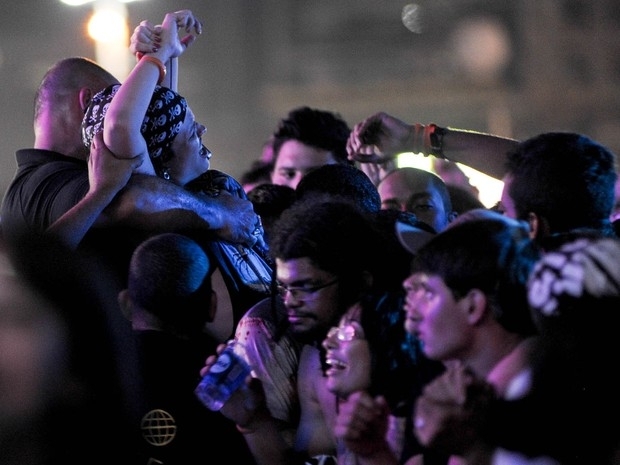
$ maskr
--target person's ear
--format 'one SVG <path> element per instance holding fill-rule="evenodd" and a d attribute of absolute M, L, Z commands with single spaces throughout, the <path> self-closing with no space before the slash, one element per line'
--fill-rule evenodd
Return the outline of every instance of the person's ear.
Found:
<path fill-rule="evenodd" d="M 487 310 L 487 297 L 485 293 L 479 289 L 474 288 L 469 291 L 463 299 L 466 306 L 468 321 L 473 325 L 475 325 L 482 321 L 486 314 Z"/>
<path fill-rule="evenodd" d="M 84 87 L 80 89 L 79 94 L 79 103 L 81 108 L 84 113 L 88 107 L 93 96 L 93 93 L 91 89 L 86 87 Z"/>
<path fill-rule="evenodd" d="M 131 299 L 128 292 L 128 289 L 123 289 L 118 293 L 117 299 L 123 315 L 127 320 L 131 321 L 132 317 L 131 310 Z"/>

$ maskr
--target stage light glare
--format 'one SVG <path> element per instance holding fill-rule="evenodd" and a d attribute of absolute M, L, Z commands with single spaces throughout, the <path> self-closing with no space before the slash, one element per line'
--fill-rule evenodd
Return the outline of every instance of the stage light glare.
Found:
<path fill-rule="evenodd" d="M 117 41 L 127 35 L 127 29 L 126 20 L 120 12 L 111 10 L 102 9 L 95 12 L 88 23 L 88 34 L 96 41 L 104 43 L 108 43 Z"/>

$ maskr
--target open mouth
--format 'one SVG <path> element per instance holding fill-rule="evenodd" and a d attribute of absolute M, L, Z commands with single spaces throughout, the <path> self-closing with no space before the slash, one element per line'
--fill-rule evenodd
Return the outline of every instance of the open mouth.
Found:
<path fill-rule="evenodd" d="M 332 368 L 338 370 L 343 370 L 347 368 L 347 364 L 339 360 L 332 357 L 327 357 L 326 360 L 326 364 L 330 366 Z"/>
<path fill-rule="evenodd" d="M 211 159 L 212 155 L 212 153 L 206 146 L 202 145 L 200 151 L 200 155 L 202 158 Z"/>

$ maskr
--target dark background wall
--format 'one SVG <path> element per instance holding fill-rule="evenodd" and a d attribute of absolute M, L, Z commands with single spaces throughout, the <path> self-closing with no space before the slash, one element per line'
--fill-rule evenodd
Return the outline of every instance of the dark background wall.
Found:
<path fill-rule="evenodd" d="M 339 112 L 351 125 L 381 109 L 409 121 L 431 122 L 522 138 L 553 129 L 583 132 L 620 152 L 620 2 L 616 0 L 418 0 L 416 13 L 406 28 L 401 15 L 407 1 L 383 0 L 208 0 L 145 0 L 128 4 L 130 31 L 144 18 L 159 23 L 166 11 L 189 8 L 204 21 L 206 34 L 180 59 L 179 91 L 187 97 L 198 119 L 209 128 L 204 140 L 214 153 L 212 167 L 239 176 L 260 153 L 261 147 L 282 116 L 295 106 L 307 105 Z M 6 189 L 15 169 L 14 151 L 33 144 L 32 103 L 35 90 L 47 67 L 62 57 L 81 55 L 95 58 L 94 46 L 84 30 L 91 6 L 70 7 L 57 0 L 22 0 L 4 5 L 0 23 L 0 97 L 2 112 L 0 128 L 4 151 L 0 155 L 0 193 Z"/>

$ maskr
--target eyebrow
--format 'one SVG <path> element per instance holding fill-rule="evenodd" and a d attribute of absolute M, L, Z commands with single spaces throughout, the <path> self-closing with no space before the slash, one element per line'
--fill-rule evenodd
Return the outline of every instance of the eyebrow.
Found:
<path fill-rule="evenodd" d="M 408 203 L 415 201 L 422 200 L 426 200 L 433 199 L 433 197 L 431 193 L 425 192 L 421 192 L 423 193 L 415 193 L 409 196 L 407 200 Z"/>
<path fill-rule="evenodd" d="M 301 287 L 305 285 L 312 284 L 314 280 L 319 278 L 301 278 L 303 279 L 298 279 L 286 284 L 279 280 L 276 280 L 276 284 L 279 285 L 289 287 Z"/>

